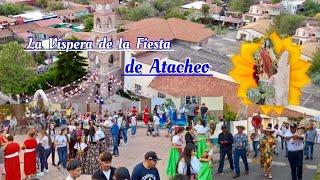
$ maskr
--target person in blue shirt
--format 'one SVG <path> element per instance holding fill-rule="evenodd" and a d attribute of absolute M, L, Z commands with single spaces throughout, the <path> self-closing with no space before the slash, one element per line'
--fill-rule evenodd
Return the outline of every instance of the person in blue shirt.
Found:
<path fill-rule="evenodd" d="M 232 178 L 236 178 L 240 176 L 240 169 L 239 162 L 240 156 L 243 161 L 245 167 L 246 173 L 244 174 L 248 175 L 249 173 L 249 168 L 247 160 L 247 156 L 249 152 L 248 137 L 243 131 L 245 130 L 245 127 L 243 126 L 236 126 L 238 133 L 236 134 L 235 135 L 233 139 L 235 141 L 233 142 L 234 148 L 234 160 L 235 174 Z"/>
<path fill-rule="evenodd" d="M 116 121 L 113 118 L 112 122 L 113 124 L 111 128 L 111 132 L 113 141 L 113 155 L 117 157 L 118 156 L 119 156 L 118 144 L 119 128 L 119 127 Z"/>
<path fill-rule="evenodd" d="M 135 166 L 132 173 L 131 180 L 146 180 L 144 179 L 153 180 L 160 180 L 159 172 L 157 168 L 156 167 L 157 161 L 160 160 L 155 152 L 151 151 L 150 151 L 145 154 L 145 160 L 141 163 Z"/>

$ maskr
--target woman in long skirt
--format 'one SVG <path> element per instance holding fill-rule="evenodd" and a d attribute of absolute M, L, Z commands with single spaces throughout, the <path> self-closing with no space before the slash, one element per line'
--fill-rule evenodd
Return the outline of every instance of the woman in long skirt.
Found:
<path fill-rule="evenodd" d="M 207 142 L 208 147 L 209 147 L 201 157 L 200 160 L 201 164 L 201 168 L 200 171 L 198 175 L 198 180 L 213 180 L 213 170 L 212 163 L 213 151 L 212 146 L 211 139 L 208 139 Z"/>
<path fill-rule="evenodd" d="M 23 150 L 24 148 L 24 171 L 27 178 L 30 177 L 31 177 L 36 174 L 36 169 L 37 171 L 36 164 L 37 164 L 36 161 L 37 156 L 36 152 L 37 144 L 37 140 L 33 137 L 35 137 L 35 133 L 34 131 L 30 131 L 27 138 L 24 142 L 22 148 Z"/>
<path fill-rule="evenodd" d="M 112 146 L 113 146 L 112 137 L 111 131 L 110 127 L 106 127 L 102 129 L 104 131 L 105 137 L 105 141 L 106 151 L 110 151 Z"/>
<path fill-rule="evenodd" d="M 18 143 L 12 141 L 14 140 L 14 139 L 12 135 L 7 136 L 8 144 L 5 145 L 4 150 L 5 164 L 6 180 L 21 180 L 20 165 L 19 157 L 20 147 Z"/>
<path fill-rule="evenodd" d="M 196 130 L 198 134 L 197 139 L 197 148 L 196 157 L 199 158 L 204 154 L 204 152 L 208 149 L 206 141 L 207 138 L 207 134 L 209 130 L 210 129 L 206 127 L 204 119 L 203 121 L 202 119 L 201 123 L 196 126 L 195 127 Z"/>
<path fill-rule="evenodd" d="M 147 125 L 149 120 L 149 115 L 148 111 L 149 113 L 148 107 L 147 105 L 144 109 L 143 114 L 143 120 L 145 125 Z"/>
<path fill-rule="evenodd" d="M 182 135 L 183 129 L 180 127 L 179 126 L 176 130 L 175 134 L 172 138 L 172 145 L 170 149 L 169 155 L 168 162 L 166 169 L 166 175 L 170 177 L 171 177 L 175 176 L 176 172 L 176 170 L 177 164 L 180 158 L 180 154 L 182 153 L 183 136 Z"/>
<path fill-rule="evenodd" d="M 83 166 L 83 173 L 92 175 L 98 168 L 99 170 L 99 152 L 100 150 L 96 140 L 95 139 L 95 129 L 93 125 L 89 127 L 88 145 L 88 151 L 87 151 L 84 159 L 82 164 Z"/>

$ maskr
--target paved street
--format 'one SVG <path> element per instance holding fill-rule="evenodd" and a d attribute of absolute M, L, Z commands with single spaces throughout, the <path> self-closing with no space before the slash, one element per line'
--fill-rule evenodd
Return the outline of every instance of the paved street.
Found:
<path fill-rule="evenodd" d="M 129 144 L 126 148 L 125 146 L 120 146 L 120 156 L 113 159 L 113 165 L 116 167 L 124 166 L 128 168 L 131 173 L 135 165 L 143 160 L 144 155 L 147 151 L 152 150 L 156 151 L 158 155 L 162 160 L 157 165 L 161 175 L 161 179 L 167 180 L 168 179 L 165 175 L 165 168 L 168 156 L 168 152 L 170 145 L 169 138 L 164 137 L 165 132 L 161 130 L 162 136 L 160 137 L 154 137 L 146 136 L 146 128 L 138 128 L 137 135 L 136 137 L 129 137 Z M 289 165 L 288 160 L 284 158 L 283 150 L 280 155 L 278 155 L 274 161 L 273 170 L 273 180 L 291 180 L 290 169 Z M 316 168 L 317 162 L 319 162 L 320 156 L 318 152 L 320 151 L 319 145 L 316 145 L 315 150 L 315 156 L 313 161 L 304 161 L 304 167 L 303 180 L 311 180 Z M 249 159 L 250 175 L 242 175 L 237 179 L 242 180 L 250 180 L 263 179 L 261 171 L 259 167 L 258 159 Z M 50 165 L 49 170 L 49 174 L 43 177 L 39 179 L 61 180 L 67 176 L 67 172 L 60 171 L 56 168 Z M 231 179 L 232 175 L 229 169 L 229 164 L 226 160 L 225 165 L 225 175 L 219 176 L 214 176 L 214 179 L 219 180 L 224 180 Z M 218 171 L 217 170 L 219 154 L 214 155 L 214 172 Z M 16 139 L 20 144 L 25 136 L 20 135 L 15 137 Z M 87 180 L 91 176 L 86 175 L 82 175 L 80 180 Z M 244 173 L 243 165 L 241 161 L 239 166 L 242 166 L 241 173 Z M 22 163 L 23 157 L 21 152 L 20 160 Z M 51 157 L 49 157 L 49 164 L 51 164 Z M 58 159 L 56 156 L 56 163 Z M 23 173 L 23 167 L 21 167 L 22 171 Z"/>

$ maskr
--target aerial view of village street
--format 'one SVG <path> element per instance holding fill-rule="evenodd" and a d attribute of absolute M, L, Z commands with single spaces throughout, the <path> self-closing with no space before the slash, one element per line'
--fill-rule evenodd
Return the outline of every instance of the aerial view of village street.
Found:
<path fill-rule="evenodd" d="M 0 0 L 0 180 L 211 180 L 237 179 L 242 180 L 274 179 L 279 180 L 320 180 L 320 0 Z"/>

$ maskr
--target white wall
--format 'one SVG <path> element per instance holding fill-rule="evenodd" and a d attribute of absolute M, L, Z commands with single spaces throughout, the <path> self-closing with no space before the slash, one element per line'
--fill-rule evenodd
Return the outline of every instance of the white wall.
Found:
<path fill-rule="evenodd" d="M 243 40 L 248 41 L 253 41 L 254 38 L 259 38 L 263 36 L 264 36 L 264 35 L 258 32 L 251 29 L 240 29 L 239 31 L 238 29 L 237 38 L 239 40 L 241 39 L 241 35 L 243 34 L 246 35 L 246 38 Z"/>

